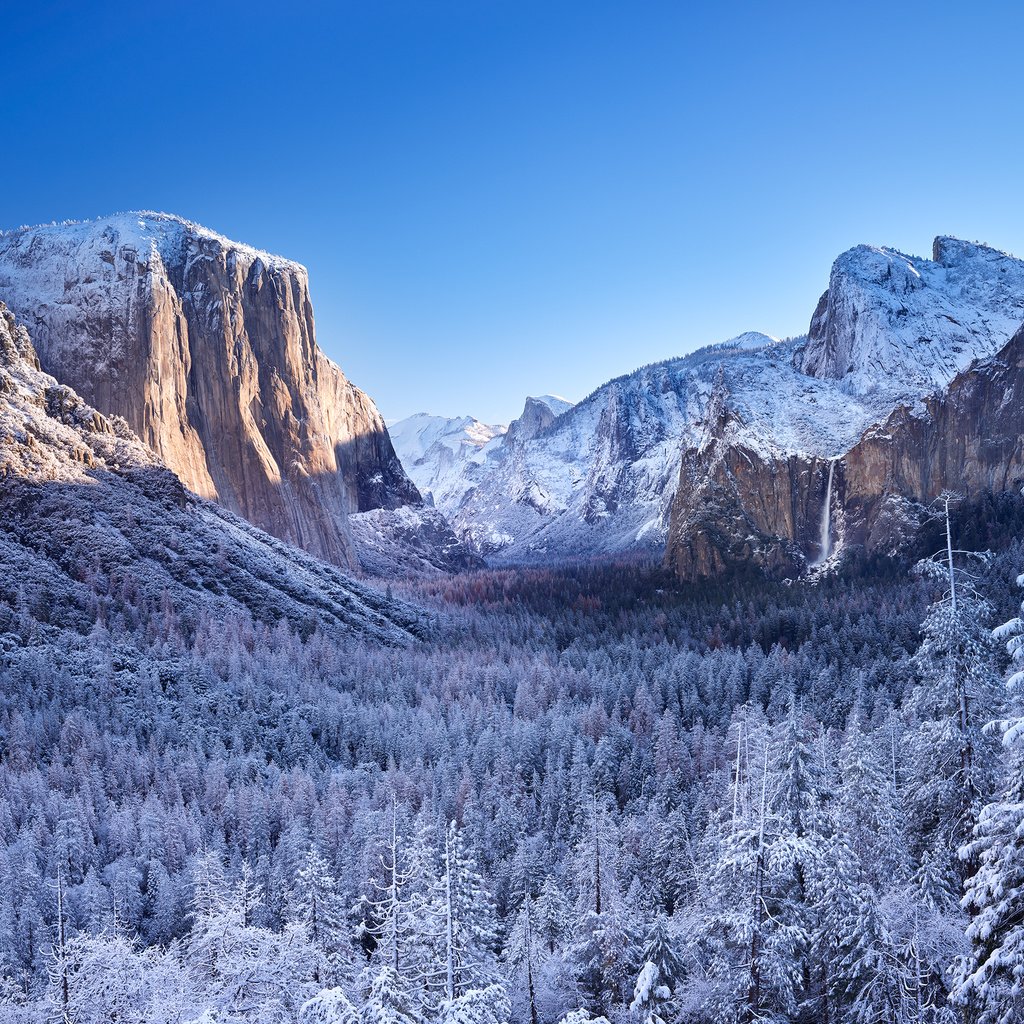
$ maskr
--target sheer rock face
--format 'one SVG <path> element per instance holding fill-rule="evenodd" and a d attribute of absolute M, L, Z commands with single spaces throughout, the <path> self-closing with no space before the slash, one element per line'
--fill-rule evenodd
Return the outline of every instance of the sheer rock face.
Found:
<path fill-rule="evenodd" d="M 189 492 L 119 417 L 100 414 L 71 390 L 40 370 L 27 332 L 0 302 L 0 567 L 0 596 L 17 608 L 21 591 L 45 595 L 46 624 L 32 642 L 52 645 L 47 657 L 82 641 L 96 622 L 97 608 L 112 608 L 124 597 L 196 622 L 205 616 L 216 622 L 243 611 L 270 625 L 283 620 L 300 629 L 320 628 L 333 635 L 365 636 L 382 643 L 405 643 L 420 633 L 418 611 L 355 581 L 336 568 L 266 534 L 215 503 Z"/>
<path fill-rule="evenodd" d="M 883 423 L 867 430 L 856 444 L 837 459 L 832 487 L 829 537 L 831 548 L 862 546 L 871 551 L 896 551 L 918 528 L 930 502 L 949 489 L 970 498 L 1020 489 L 1024 483 L 1024 333 L 1022 329 L 993 357 L 975 363 L 955 377 L 946 391 L 910 406 L 899 406 Z M 684 580 L 708 577 L 736 568 L 756 567 L 778 575 L 796 575 L 822 558 L 822 527 L 830 460 L 797 454 L 781 456 L 731 443 L 729 415 L 723 412 L 705 444 L 685 452 L 665 560 Z"/>
<path fill-rule="evenodd" d="M 419 502 L 419 494 L 402 469 L 376 407 L 317 347 L 306 269 L 297 264 L 235 243 L 173 216 L 144 213 L 120 215 L 91 223 L 31 228 L 0 235 L 0 293 L 31 330 L 42 366 L 103 412 L 120 415 L 190 489 L 221 504 L 278 537 L 339 565 L 357 565 L 348 519 L 350 513 Z"/>

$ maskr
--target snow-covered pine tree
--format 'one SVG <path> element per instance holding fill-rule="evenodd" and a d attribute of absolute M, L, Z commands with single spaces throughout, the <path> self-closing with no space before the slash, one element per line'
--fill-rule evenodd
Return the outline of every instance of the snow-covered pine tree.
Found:
<path fill-rule="evenodd" d="M 671 934 L 667 918 L 659 914 L 649 931 L 642 951 L 643 965 L 634 987 L 633 1000 L 630 1006 L 631 1012 L 638 1014 L 644 1024 L 664 1024 L 675 1019 L 678 1009 L 677 991 L 685 975 L 685 967 L 677 951 L 674 938 Z"/>
<path fill-rule="evenodd" d="M 578 843 L 573 862 L 576 876 L 577 904 L 571 949 L 567 952 L 580 992 L 587 1002 L 587 1009 L 605 1016 L 626 999 L 634 966 L 636 923 L 619 890 L 615 861 L 617 842 L 609 811 L 595 795 L 592 799 L 587 828 Z"/>
<path fill-rule="evenodd" d="M 469 989 L 454 999 L 443 1004 L 440 1020 L 440 1024 L 509 1024 L 511 1008 L 507 993 L 501 984 L 492 984 L 479 988 Z"/>
<path fill-rule="evenodd" d="M 562 947 L 571 928 L 572 912 L 564 893 L 563 886 L 554 876 L 549 874 L 545 879 L 536 903 L 536 911 L 535 932 L 539 941 L 544 947 L 548 955 L 553 955 Z"/>
<path fill-rule="evenodd" d="M 410 864 L 408 844 L 399 833 L 397 800 L 393 798 L 386 836 L 381 840 L 382 850 L 379 859 L 382 875 L 382 881 L 372 880 L 376 893 L 367 902 L 373 919 L 372 930 L 376 943 L 373 956 L 378 978 L 385 979 L 380 983 L 386 986 L 401 986 L 408 995 L 422 966 L 414 960 L 411 935 L 418 922 L 411 901 L 414 873 Z M 391 973 L 384 977 L 384 967 Z"/>
<path fill-rule="evenodd" d="M 919 572 L 943 586 L 941 597 L 931 606 L 922 626 L 923 639 L 915 657 L 920 682 L 913 692 L 911 708 L 919 722 L 912 738 L 914 812 L 919 824 L 918 831 L 935 858 L 945 853 L 950 879 L 958 885 L 973 869 L 969 861 L 956 862 L 955 851 L 966 843 L 982 800 L 991 795 L 998 758 L 998 744 L 983 731 L 986 724 L 1001 714 L 1002 694 L 994 669 L 994 640 L 986 626 L 992 607 L 977 590 L 978 576 L 967 564 L 984 564 L 986 556 L 953 548 L 951 508 L 957 496 L 944 495 L 940 500 L 946 542 L 944 550 L 918 564 Z"/>
<path fill-rule="evenodd" d="M 485 986 L 496 980 L 497 930 L 493 900 L 456 823 L 452 820 L 446 833 L 442 859 L 442 871 L 438 887 L 440 914 L 444 940 L 444 984 L 446 999 L 450 1003 L 468 990 Z"/>
<path fill-rule="evenodd" d="M 774 995 L 768 1005 L 787 1015 L 815 1014 L 823 993 L 817 956 L 820 950 L 816 942 L 823 892 L 821 877 L 827 848 L 826 823 L 821 806 L 823 766 L 819 752 L 807 728 L 800 705 L 794 700 L 779 732 L 775 792 L 772 804 L 777 829 L 767 848 L 767 886 L 762 885 L 762 898 L 765 902 L 765 932 L 762 944 L 761 980 Z"/>
<path fill-rule="evenodd" d="M 820 807 L 820 759 L 795 704 L 780 728 L 768 728 L 753 714 L 745 726 L 738 774 L 731 780 L 726 802 L 718 809 L 713 827 L 723 833 L 717 841 L 709 828 L 707 847 L 707 878 L 701 883 L 701 913 L 695 927 L 687 927 L 685 941 L 702 965 L 704 980 L 690 979 L 687 988 L 703 992 L 704 1011 L 721 1021 L 754 1021 L 764 1019 L 795 1019 L 801 1014 L 812 1014 L 823 993 L 822 974 L 816 961 L 824 859 L 827 848 L 824 817 Z"/>
<path fill-rule="evenodd" d="M 884 756 L 877 738 L 867 731 L 857 710 L 848 719 L 839 758 L 837 798 L 828 805 L 830 821 L 818 892 L 817 941 L 822 993 L 819 1009 L 824 1017 L 833 1017 L 836 1011 L 853 1024 L 866 1024 L 893 1019 L 904 996 L 904 972 L 892 943 L 883 901 L 893 889 L 908 884 L 909 866 L 900 826 L 904 818 L 895 778 L 894 746 L 887 743 L 889 758 Z"/>
<path fill-rule="evenodd" d="M 524 1008 L 523 1017 L 533 1024 L 539 1024 L 537 1001 L 537 970 L 546 958 L 544 944 L 539 944 L 535 933 L 536 907 L 532 897 L 526 893 L 521 902 L 520 908 L 506 942 L 503 957 L 505 974 L 510 984 L 511 991 L 517 995 Z"/>
<path fill-rule="evenodd" d="M 315 954 L 313 981 L 318 984 L 328 981 L 337 981 L 338 972 L 344 967 L 350 968 L 353 962 L 353 950 L 346 934 L 346 924 L 335 880 L 325 859 L 315 846 L 311 846 L 302 865 L 297 872 L 289 915 L 290 922 L 302 927 Z"/>
<path fill-rule="evenodd" d="M 59 1022 L 68 1020 L 76 1024 L 147 1024 L 151 1021 L 148 965 L 145 958 L 128 937 L 102 933 L 97 936 L 77 935 L 67 940 L 62 965 L 64 972 L 60 979 Z"/>
<path fill-rule="evenodd" d="M 1019 615 L 996 630 L 996 637 L 1005 641 L 1015 669 L 1008 681 L 1016 716 L 1000 723 L 1008 757 L 1002 793 L 982 809 L 971 839 L 961 850 L 961 856 L 977 865 L 977 871 L 968 879 L 963 904 L 973 916 L 966 930 L 971 949 L 958 967 L 957 1001 L 981 1024 L 1014 1024 L 1024 1018 L 1024 717 L 1020 693 L 1024 687 L 1024 604 Z M 1018 578 L 1018 584 L 1024 586 L 1024 574 Z"/>
<path fill-rule="evenodd" d="M 299 1017 L 299 1024 L 362 1024 L 362 1016 L 339 986 L 322 990 L 301 1006 Z"/>
<path fill-rule="evenodd" d="M 368 995 L 361 1009 L 361 1024 L 422 1024 L 422 1021 L 407 991 L 405 982 L 398 976 L 390 965 L 385 965 L 376 973 L 371 982 Z"/>
<path fill-rule="evenodd" d="M 58 863 L 54 889 L 56 916 L 55 935 L 47 960 L 47 970 L 49 978 L 49 1000 L 51 1017 L 61 1024 L 74 1024 L 70 988 L 73 969 L 67 931 L 67 920 L 65 906 L 65 889 L 63 865 Z"/>
<path fill-rule="evenodd" d="M 261 889 L 254 881 L 247 862 L 242 862 L 239 877 L 233 885 L 226 885 L 214 854 L 205 854 L 197 863 L 193 927 L 184 951 L 186 963 L 204 987 L 214 1008 L 231 1020 L 233 1016 L 245 1021 L 258 1016 L 259 1022 L 287 1021 L 297 1013 L 300 1005 L 315 992 L 315 987 L 304 981 L 312 977 L 313 952 L 301 927 L 289 926 L 280 934 L 252 923 L 262 896 Z"/>

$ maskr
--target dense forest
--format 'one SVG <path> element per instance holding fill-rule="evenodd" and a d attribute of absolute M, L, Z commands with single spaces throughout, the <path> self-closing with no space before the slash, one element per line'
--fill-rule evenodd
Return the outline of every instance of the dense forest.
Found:
<path fill-rule="evenodd" d="M 397 596 L 422 607 L 427 640 L 393 648 L 236 616 L 226 620 L 140 597 L 139 580 L 81 572 L 92 588 L 91 626 L 55 645 L 44 580 L 26 580 L 0 604 L 0 1021 L 142 1024 L 552 1024 L 556 1022 L 971 1022 L 1007 1024 L 1024 1018 L 1024 721 L 1017 697 L 1024 520 L 1020 498 L 955 509 L 949 551 L 940 519 L 912 558 L 856 558 L 814 583 L 749 579 L 686 587 L 646 562 L 478 572 L 428 583 L 393 585 Z"/>

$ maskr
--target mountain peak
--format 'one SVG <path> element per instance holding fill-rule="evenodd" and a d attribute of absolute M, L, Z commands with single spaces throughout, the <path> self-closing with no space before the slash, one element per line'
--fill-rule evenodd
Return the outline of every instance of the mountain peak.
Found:
<path fill-rule="evenodd" d="M 17 251 L 20 243 L 29 246 L 37 239 L 44 239 L 51 245 L 60 238 L 77 248 L 132 247 L 143 257 L 155 249 L 166 259 L 169 253 L 179 250 L 185 237 L 212 243 L 226 250 L 245 254 L 269 267 L 307 274 L 306 268 L 300 263 L 232 239 L 216 231 L 176 214 L 147 210 L 120 212 L 87 220 L 67 220 L 0 231 L 0 242 L 7 251 Z"/>
<path fill-rule="evenodd" d="M 519 442 L 532 439 L 548 428 L 561 414 L 572 408 L 572 403 L 552 395 L 534 396 L 527 397 L 522 415 L 509 426 L 506 438 L 508 443 Z"/>
<path fill-rule="evenodd" d="M 997 262 L 1004 260 L 1012 260 L 1016 262 L 1016 258 L 1011 254 L 980 242 L 961 239 L 954 236 L 940 235 L 934 239 L 932 249 L 932 262 L 946 267 L 973 259 L 979 259 Z"/>
<path fill-rule="evenodd" d="M 1024 262 L 991 247 L 941 235 L 934 240 L 932 260 L 906 254 L 892 248 L 858 245 L 839 256 L 833 265 L 828 289 L 816 308 L 799 368 L 811 376 L 840 381 L 851 393 L 866 394 L 884 391 L 905 397 L 926 394 L 944 386 L 975 358 L 990 356 L 1007 342 L 1024 319 Z"/>

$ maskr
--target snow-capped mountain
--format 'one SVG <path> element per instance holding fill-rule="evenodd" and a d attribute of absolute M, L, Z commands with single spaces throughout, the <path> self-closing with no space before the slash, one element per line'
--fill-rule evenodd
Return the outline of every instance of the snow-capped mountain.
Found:
<path fill-rule="evenodd" d="M 706 429 L 705 414 L 714 391 L 725 389 L 744 413 L 760 443 L 812 448 L 824 453 L 853 442 L 884 406 L 853 401 L 831 381 L 822 381 L 799 372 L 793 362 L 803 350 L 804 338 L 787 341 L 752 332 L 674 360 L 649 366 L 609 382 L 575 406 L 527 401 L 523 416 L 508 427 L 506 435 L 477 449 L 457 477 L 458 484 L 435 492 L 435 500 L 470 546 L 495 562 L 534 561 L 643 549 L 658 550 L 664 541 L 684 447 L 698 442 Z M 418 469 L 409 461 L 400 423 L 393 430 L 398 453 L 414 479 Z M 540 423 L 537 418 L 538 403 L 549 412 Z"/>
<path fill-rule="evenodd" d="M 754 564 L 792 575 L 830 555 L 845 543 L 890 551 L 916 530 L 925 504 L 947 487 L 971 495 L 1020 487 L 1019 437 L 1024 431 L 1024 412 L 1019 405 L 1020 326 L 1024 316 L 1024 262 L 985 246 L 943 237 L 936 239 L 932 261 L 862 245 L 842 255 L 834 264 L 829 287 L 815 311 L 808 338 L 794 350 L 792 382 L 804 387 L 812 379 L 825 390 L 804 393 L 817 444 L 779 428 L 784 409 L 751 409 L 747 390 L 725 382 L 708 414 L 704 437 L 686 443 L 666 552 L 667 562 L 683 577 L 714 575 L 729 565 Z M 780 383 L 780 399 L 787 406 L 795 396 Z"/>
<path fill-rule="evenodd" d="M 467 490 L 476 485 L 475 475 L 491 453 L 500 445 L 507 428 L 501 425 L 489 425 L 469 416 L 450 418 L 419 413 L 388 425 L 391 440 L 406 472 L 424 497 L 446 512 L 458 507 Z"/>
<path fill-rule="evenodd" d="M 728 393 L 758 444 L 810 448 L 825 452 L 852 441 L 877 412 L 873 404 L 853 402 L 832 383 L 798 373 L 793 364 L 803 339 L 784 341 L 753 332 L 680 358 L 649 366 L 604 385 L 536 436 L 505 446 L 493 469 L 451 516 L 456 529 L 476 549 L 505 561 L 598 555 L 640 549 L 658 550 L 664 542 L 684 448 L 699 442 L 707 428 L 706 414 L 714 393 Z"/>
<path fill-rule="evenodd" d="M 524 415 L 501 436 L 469 438 L 475 421 L 413 418 L 395 426 L 396 448 L 408 472 L 434 499 L 469 545 L 495 563 L 544 560 L 659 548 L 665 543 L 671 515 L 681 525 L 676 537 L 703 528 L 700 508 L 672 508 L 676 494 L 696 496 L 689 477 L 703 472 L 692 454 L 727 448 L 777 465 L 792 457 L 822 464 L 853 447 L 869 428 L 886 420 L 901 403 L 920 408 L 924 397 L 943 388 L 974 359 L 990 356 L 1005 344 L 1024 318 L 1024 262 L 986 246 L 943 237 L 936 240 L 932 261 L 891 250 L 858 245 L 835 260 L 828 289 L 815 311 L 808 336 L 782 341 L 756 331 L 635 372 L 606 383 L 577 406 L 550 408 L 539 425 L 528 402 Z M 809 548 L 817 542 L 825 476 L 815 469 L 815 484 L 799 500 L 773 493 L 762 496 L 765 505 L 788 510 L 773 517 L 784 532 Z M 407 438 L 428 421 L 430 443 L 413 447 Z"/>
<path fill-rule="evenodd" d="M 120 415 L 195 493 L 214 499 L 272 534 L 342 566 L 358 564 L 347 520 L 349 513 L 418 503 L 419 496 L 394 454 L 383 420 L 371 399 L 351 383 L 317 346 L 307 271 L 298 263 L 237 243 L 194 223 L 166 214 L 137 211 L 87 222 L 50 225 L 0 233 L 0 296 L 32 332 L 43 367 L 104 413 Z"/>
<path fill-rule="evenodd" d="M 493 469 L 508 446 L 535 437 L 550 426 L 557 417 L 571 408 L 573 404 L 558 395 L 527 397 L 522 415 L 507 426 L 487 424 L 470 416 L 451 418 L 420 413 L 389 424 L 389 432 L 396 451 L 406 471 L 423 495 L 449 516 L 454 515 L 469 494 Z"/>

